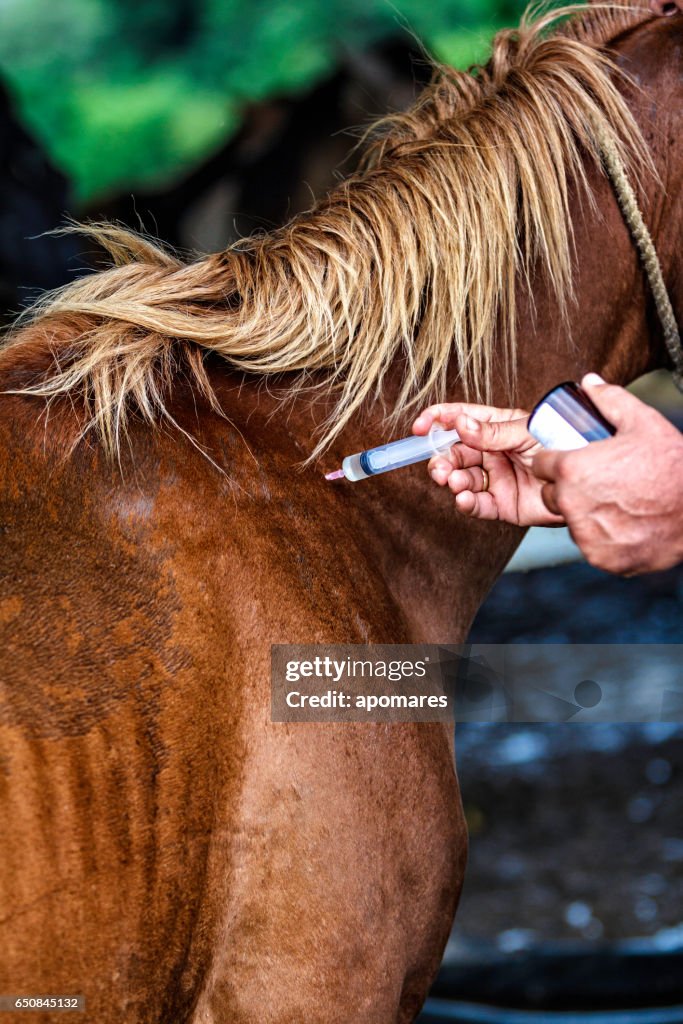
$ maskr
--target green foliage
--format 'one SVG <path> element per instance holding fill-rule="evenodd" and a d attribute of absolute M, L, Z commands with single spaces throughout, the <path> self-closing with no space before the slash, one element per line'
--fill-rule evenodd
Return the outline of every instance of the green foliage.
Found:
<path fill-rule="evenodd" d="M 71 176 L 80 200 L 118 189 L 164 182 L 183 172 L 226 139 L 239 123 L 241 109 L 248 101 L 304 89 L 331 69 L 339 52 L 409 30 L 438 58 L 463 67 L 485 58 L 494 29 L 517 22 L 525 0 L 315 0 L 12 0 L 4 0 L 0 6 L 0 68 L 19 103 L 25 121 L 43 141 L 55 161 Z"/>

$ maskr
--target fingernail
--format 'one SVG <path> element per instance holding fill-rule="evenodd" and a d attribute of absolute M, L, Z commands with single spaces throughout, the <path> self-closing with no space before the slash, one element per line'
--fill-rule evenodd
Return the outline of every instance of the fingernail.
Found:
<path fill-rule="evenodd" d="M 472 432 L 478 432 L 480 428 L 480 424 L 477 420 L 470 416 L 465 416 L 465 423 L 468 430 Z"/>
<path fill-rule="evenodd" d="M 585 375 L 582 383 L 589 386 L 598 386 L 606 384 L 606 381 L 597 373 L 592 372 Z"/>

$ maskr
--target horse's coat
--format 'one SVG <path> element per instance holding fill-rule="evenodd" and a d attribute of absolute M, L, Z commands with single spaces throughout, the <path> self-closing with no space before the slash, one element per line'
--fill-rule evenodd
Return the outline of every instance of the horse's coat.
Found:
<path fill-rule="evenodd" d="M 313 431 L 334 399 L 295 400 L 284 409 L 265 387 L 210 356 L 204 368 L 228 420 L 203 406 L 189 383 L 179 380 L 168 400 L 174 420 L 211 454 L 224 476 L 180 434 L 132 418 L 121 452 L 121 472 L 89 438 L 70 449 L 84 421 L 78 397 L 56 399 L 46 414 L 42 399 L 16 394 L 0 395 L 0 624 L 4 657 L 0 714 L 0 800 L 2 804 L 0 992 L 84 992 L 92 1022 L 214 1022 L 222 1024 L 405 1024 L 414 1019 L 440 960 L 462 884 L 466 839 L 448 731 L 437 725 L 276 726 L 269 721 L 270 643 L 460 641 L 480 603 L 522 535 L 511 527 L 456 519 L 449 499 L 418 468 L 351 487 L 327 487 L 317 466 L 293 475 L 292 465 L 309 455 Z M 527 407 L 544 388 L 591 368 L 624 382 L 665 361 L 661 338 L 633 249 L 607 181 L 587 164 L 599 214 L 574 203 L 576 305 L 570 306 L 567 332 L 542 274 L 534 283 L 535 320 L 528 293 L 518 289 L 518 402 Z M 681 320 L 683 17 L 648 22 L 617 39 L 618 58 L 644 91 L 621 85 L 653 154 L 662 182 L 641 181 L 642 204 Z M 18 388 L 51 365 L 39 322 L 0 359 L 2 387 Z M 384 437 L 381 404 L 367 409 L 364 425 L 352 420 L 329 450 L 329 463 Z M 68 344 L 73 321 L 51 324 L 53 350 Z M 403 368 L 398 362 L 388 373 L 387 404 L 401 391 Z M 493 380 L 493 397 L 506 402 L 502 367 Z M 455 367 L 449 368 L 449 397 L 460 394 Z"/>

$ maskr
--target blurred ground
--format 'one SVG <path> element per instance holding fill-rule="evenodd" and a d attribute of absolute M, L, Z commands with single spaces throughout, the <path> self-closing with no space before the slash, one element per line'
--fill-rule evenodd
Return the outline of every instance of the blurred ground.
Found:
<path fill-rule="evenodd" d="M 581 562 L 573 564 L 507 574 L 498 581 L 476 618 L 470 637 L 474 643 L 535 643 L 683 643 L 683 567 L 638 578 L 624 579 L 611 576 Z"/>
<path fill-rule="evenodd" d="M 470 937 L 492 939 L 505 953 L 556 939 L 610 940 L 656 934 L 678 926 L 683 941 L 683 818 L 683 727 L 659 722 L 641 726 L 569 724 L 522 726 L 467 724 L 455 730 L 459 773 L 471 837 L 470 862 L 454 935 L 457 943 Z"/>

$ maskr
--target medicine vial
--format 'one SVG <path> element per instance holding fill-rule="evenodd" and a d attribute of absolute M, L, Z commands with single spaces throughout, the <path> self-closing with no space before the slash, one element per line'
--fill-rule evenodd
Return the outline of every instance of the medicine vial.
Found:
<path fill-rule="evenodd" d="M 548 450 L 569 451 L 584 447 L 593 442 L 608 439 L 616 433 L 614 426 L 605 419 L 582 388 L 574 382 L 564 382 L 551 390 L 535 406 L 529 418 L 528 432 Z"/>

